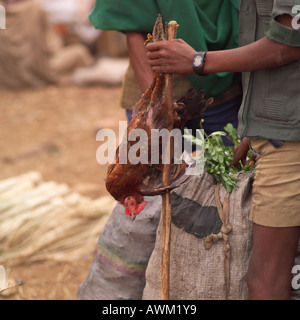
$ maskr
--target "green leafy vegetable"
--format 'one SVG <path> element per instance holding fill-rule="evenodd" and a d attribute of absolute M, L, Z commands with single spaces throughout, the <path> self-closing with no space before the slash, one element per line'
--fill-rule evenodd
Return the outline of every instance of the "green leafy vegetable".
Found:
<path fill-rule="evenodd" d="M 237 188 L 237 184 L 238 178 L 232 175 L 242 170 L 246 173 L 247 172 L 252 172 L 254 168 L 247 165 L 243 166 L 240 161 L 240 169 L 234 166 L 230 165 L 233 159 L 234 148 L 240 143 L 240 138 L 238 135 L 236 130 L 230 122 L 224 128 L 225 132 L 223 131 L 217 131 L 212 133 L 208 136 L 204 131 L 204 167 L 208 173 L 212 175 L 216 180 L 221 182 L 227 192 L 231 192 Z M 185 133 L 184 138 L 188 140 L 194 144 L 202 144 L 202 141 L 191 135 Z M 226 146 L 224 145 L 222 137 L 226 137 L 225 136 L 233 142 L 233 146 Z M 248 160 L 250 156 L 250 152 L 248 158 Z M 202 128 L 202 122 L 201 125 Z"/>

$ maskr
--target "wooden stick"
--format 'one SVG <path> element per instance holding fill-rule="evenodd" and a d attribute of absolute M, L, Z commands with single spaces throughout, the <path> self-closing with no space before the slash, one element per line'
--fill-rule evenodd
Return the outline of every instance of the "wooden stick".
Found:
<path fill-rule="evenodd" d="M 170 270 L 170 243 L 171 221 L 171 204 L 170 191 L 162 196 L 162 232 L 161 255 L 161 300 L 168 300 L 169 298 Z M 173 74 L 166 74 L 165 77 L 166 81 L 165 88 L 165 98 L 171 111 L 173 104 L 173 96 L 172 92 L 173 82 Z M 168 186 L 170 183 L 170 175 L 171 163 L 167 164 L 164 164 L 162 176 L 162 182 L 163 186 Z M 176 39 L 177 25 L 176 21 L 170 21 L 168 25 L 168 40 Z M 169 142 L 170 150 L 170 163 L 172 158 L 173 152 L 173 141 L 171 138 Z M 174 127 L 169 127 L 170 132 Z"/>

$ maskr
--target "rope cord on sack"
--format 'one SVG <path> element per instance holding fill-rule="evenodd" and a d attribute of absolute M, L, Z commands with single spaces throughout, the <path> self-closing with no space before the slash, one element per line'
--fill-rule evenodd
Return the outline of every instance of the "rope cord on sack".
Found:
<path fill-rule="evenodd" d="M 204 243 L 205 249 L 209 250 L 213 244 L 219 240 L 223 239 L 224 247 L 223 245 L 224 255 L 224 265 L 225 287 L 225 299 L 227 300 L 229 295 L 230 283 L 230 249 L 229 238 L 228 234 L 231 232 L 232 228 L 231 224 L 229 222 L 229 199 L 230 193 L 227 193 L 222 204 L 220 200 L 219 192 L 221 184 L 222 183 L 218 182 L 215 188 L 215 199 L 218 212 L 221 220 L 223 224 L 219 233 L 217 234 L 212 233 L 211 235 L 207 236 Z"/>

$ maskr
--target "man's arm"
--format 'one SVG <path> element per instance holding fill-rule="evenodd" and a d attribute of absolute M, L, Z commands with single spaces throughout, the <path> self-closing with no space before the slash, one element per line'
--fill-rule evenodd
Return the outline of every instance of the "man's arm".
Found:
<path fill-rule="evenodd" d="M 231 72 L 240 72 L 253 71 L 282 66 L 296 60 L 300 59 L 300 47 L 293 47 L 277 42 L 271 40 L 266 36 L 261 39 L 248 45 L 236 49 L 216 51 L 209 51 L 206 55 L 206 61 L 203 69 L 204 73 Z M 154 72 L 176 73 L 185 74 L 194 74 L 192 66 L 193 58 L 196 51 L 181 39 L 171 41 L 165 41 L 148 44 L 146 47 L 148 51 L 147 56 L 150 64 Z M 277 21 L 287 27 L 291 27 L 292 16 L 287 15 L 279 16 Z"/>
<path fill-rule="evenodd" d="M 144 44 L 145 40 L 144 35 L 138 32 L 126 32 L 127 39 L 128 51 L 130 61 L 142 91 L 143 92 L 149 87 L 152 82 L 153 77 L 153 73 L 149 65 L 147 57 L 147 51 Z"/>

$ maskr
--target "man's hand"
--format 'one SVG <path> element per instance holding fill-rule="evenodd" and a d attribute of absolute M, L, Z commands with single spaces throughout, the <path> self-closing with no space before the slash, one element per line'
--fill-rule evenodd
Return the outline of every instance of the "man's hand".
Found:
<path fill-rule="evenodd" d="M 222 72 L 247 72 L 279 67 L 300 59 L 300 47 L 292 47 L 272 40 L 265 36 L 264 37 L 252 43 L 239 48 L 224 50 L 212 51 L 208 51 L 206 55 L 206 59 L 203 71 L 207 74 Z M 163 73 L 195 74 L 192 65 L 194 56 L 196 51 L 181 39 L 151 43 L 146 46 L 148 61 L 154 72 Z"/>
<path fill-rule="evenodd" d="M 152 68 L 153 72 L 162 73 L 187 74 L 194 74 L 192 66 L 194 56 L 196 51 L 184 41 L 181 39 L 174 39 L 176 40 L 165 41 L 161 41 L 147 44 L 146 48 L 148 51 L 147 55 L 149 63 Z"/>
<path fill-rule="evenodd" d="M 249 146 L 250 139 L 248 138 L 243 138 L 241 142 L 234 150 L 234 157 L 232 163 L 231 161 L 231 165 L 238 167 L 239 167 L 239 163 L 241 160 L 241 162 L 244 167 L 247 163 L 247 154 L 249 150 L 250 147 Z M 255 165 L 255 160 L 256 158 L 255 154 L 252 154 L 250 159 L 248 165 L 252 166 Z"/>

